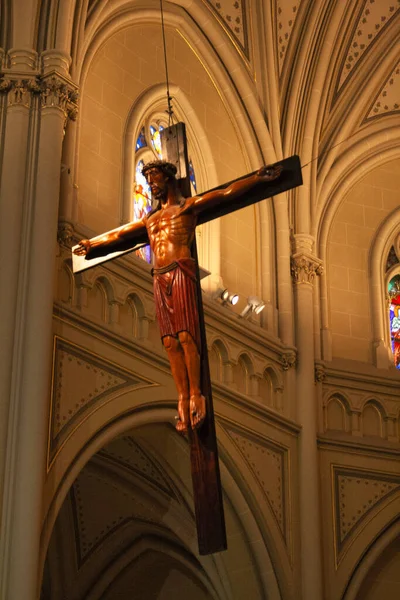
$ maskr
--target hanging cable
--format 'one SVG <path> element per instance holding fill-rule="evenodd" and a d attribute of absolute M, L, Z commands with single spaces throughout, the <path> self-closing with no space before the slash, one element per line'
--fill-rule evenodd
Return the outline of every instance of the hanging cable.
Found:
<path fill-rule="evenodd" d="M 357 131 L 352 134 L 346 138 L 335 144 L 329 147 L 305 164 L 301 166 L 301 170 L 302 169 L 308 166 L 314 162 L 319 159 L 333 149 L 352 138 L 353 137 L 359 133 Z"/>
<path fill-rule="evenodd" d="M 163 8 L 163 0 L 160 0 L 160 7 L 161 17 L 162 31 L 163 43 L 164 57 L 166 78 L 167 94 L 167 103 L 168 107 L 167 111 L 169 118 L 168 125 L 170 126 L 173 118 L 172 99 L 170 95 L 168 70 L 167 57 L 166 45 L 165 34 L 164 17 Z"/>

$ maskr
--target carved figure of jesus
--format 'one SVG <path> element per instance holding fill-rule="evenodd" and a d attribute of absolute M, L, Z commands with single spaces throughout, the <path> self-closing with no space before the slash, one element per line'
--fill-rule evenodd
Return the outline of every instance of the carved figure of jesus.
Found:
<path fill-rule="evenodd" d="M 106 254 L 115 250 L 119 243 L 135 245 L 137 239 L 147 232 L 154 258 L 153 277 L 156 312 L 163 344 L 167 352 L 178 395 L 178 419 L 176 430 L 186 432 L 189 426 L 193 429 L 200 428 L 206 415 L 206 402 L 201 389 L 200 357 L 201 347 L 197 302 L 196 281 L 196 267 L 191 251 L 198 216 L 205 208 L 209 209 L 244 195 L 259 183 L 273 181 L 281 175 L 282 166 L 265 166 L 253 174 L 234 182 L 225 188 L 210 191 L 203 194 L 185 199 L 180 193 L 174 165 L 165 161 L 155 161 L 144 166 L 143 173 L 150 186 L 153 199 L 157 204 L 149 214 L 137 221 L 92 240 L 82 240 L 74 251 L 78 255 L 90 256 L 91 252 Z"/>

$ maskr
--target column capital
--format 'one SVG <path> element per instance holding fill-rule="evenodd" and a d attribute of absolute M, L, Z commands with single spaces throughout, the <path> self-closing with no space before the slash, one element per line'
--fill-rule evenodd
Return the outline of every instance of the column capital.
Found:
<path fill-rule="evenodd" d="M 68 248 L 71 248 L 74 242 L 74 229 L 71 223 L 64 222 L 59 222 L 58 227 L 57 236 L 57 240 L 59 244 Z"/>
<path fill-rule="evenodd" d="M 321 383 L 325 381 L 326 377 L 326 373 L 324 365 L 320 363 L 315 363 L 314 374 L 315 379 L 315 383 Z"/>
<path fill-rule="evenodd" d="M 289 350 L 287 351 L 282 353 L 280 357 L 281 364 L 284 371 L 286 371 L 295 366 L 297 361 L 297 356 L 295 351 L 293 350 Z"/>
<path fill-rule="evenodd" d="M 36 76 L 34 75 L 28 78 L 19 76 L 15 77 L 10 74 L 6 74 L 2 77 L 0 77 L 0 93 L 4 93 L 8 94 L 8 106 L 12 106 L 19 105 L 28 108 L 30 107 L 32 99 L 32 93 L 39 91 L 39 85 Z"/>
<path fill-rule="evenodd" d="M 304 283 L 313 284 L 316 276 L 320 276 L 323 272 L 322 261 L 314 256 L 303 252 L 297 252 L 291 256 L 291 274 L 294 283 L 299 284 Z"/>
<path fill-rule="evenodd" d="M 76 120 L 78 109 L 78 98 L 79 94 L 77 85 L 73 83 L 70 79 L 54 70 L 46 74 L 40 78 L 40 93 L 42 109 L 53 108 L 60 109 L 64 114 L 66 119 Z"/>
<path fill-rule="evenodd" d="M 70 79 L 69 70 L 71 60 L 70 56 L 63 52 L 56 50 L 46 50 L 40 56 L 40 61 L 37 53 L 33 50 L 21 49 L 10 49 L 0 63 L 0 93 L 8 94 L 8 106 L 18 105 L 30 108 L 34 93 L 40 95 L 41 109 L 54 108 L 61 110 L 65 115 L 65 125 L 68 119 L 76 121 L 78 110 L 78 86 Z"/>

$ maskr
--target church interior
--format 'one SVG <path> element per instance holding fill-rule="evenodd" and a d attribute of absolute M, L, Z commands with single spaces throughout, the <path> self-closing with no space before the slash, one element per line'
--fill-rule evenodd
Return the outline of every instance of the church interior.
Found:
<path fill-rule="evenodd" d="M 400 0 L 0 0 L 0 508 L 0 599 L 11 600 L 396 600 L 400 594 Z M 151 197 L 141 171 L 144 164 L 162 157 L 159 135 L 168 126 L 167 80 L 175 121 L 186 123 L 192 196 L 294 155 L 300 158 L 303 185 L 198 226 L 196 233 L 212 386 L 228 550 L 203 556 L 198 550 L 188 437 L 175 431 L 177 394 L 158 329 L 152 292 L 151 253 L 147 247 L 74 275 L 71 250 L 78 242 L 143 217 L 151 209 Z"/>

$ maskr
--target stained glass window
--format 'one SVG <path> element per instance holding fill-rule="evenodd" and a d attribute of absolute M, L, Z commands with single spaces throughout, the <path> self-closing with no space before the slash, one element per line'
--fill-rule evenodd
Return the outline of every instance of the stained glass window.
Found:
<path fill-rule="evenodd" d="M 387 258 L 386 267 L 386 272 L 399 262 L 399 261 L 396 254 L 394 246 L 392 246 L 390 250 Z"/>
<path fill-rule="evenodd" d="M 136 166 L 134 195 L 133 202 L 133 221 L 138 221 L 151 211 L 151 193 L 150 188 L 145 178 L 142 173 L 142 169 L 144 165 L 143 160 L 139 160 Z M 151 255 L 150 246 L 146 246 L 136 251 L 136 254 L 145 260 L 149 263 L 151 262 Z"/>
<path fill-rule="evenodd" d="M 153 125 L 150 125 L 150 131 L 151 143 L 159 159 L 163 158 L 162 157 L 161 142 L 160 132 L 164 129 L 162 125 L 158 125 L 157 127 Z"/>
<path fill-rule="evenodd" d="M 139 150 L 139 149 L 147 146 L 147 144 L 145 136 L 145 131 L 143 126 L 136 141 L 136 151 Z"/>
<path fill-rule="evenodd" d="M 388 294 L 390 302 L 389 315 L 392 350 L 393 352 L 395 366 L 400 370 L 400 273 L 391 279 L 388 285 Z"/>
<path fill-rule="evenodd" d="M 189 159 L 189 177 L 195 193 L 197 193 L 197 189 L 196 180 L 195 174 L 193 166 L 192 161 L 193 160 Z"/>

